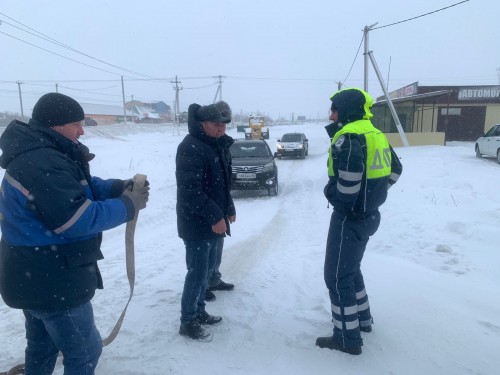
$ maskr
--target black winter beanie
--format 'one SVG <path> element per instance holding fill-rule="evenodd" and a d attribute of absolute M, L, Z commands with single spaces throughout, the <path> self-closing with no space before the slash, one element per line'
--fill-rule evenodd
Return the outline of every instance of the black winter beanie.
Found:
<path fill-rule="evenodd" d="M 70 97 L 59 93 L 49 93 L 44 95 L 38 100 L 33 109 L 32 115 L 32 119 L 41 125 L 50 127 L 59 125 L 63 125 L 84 120 L 85 115 L 83 109 L 77 101 Z"/>

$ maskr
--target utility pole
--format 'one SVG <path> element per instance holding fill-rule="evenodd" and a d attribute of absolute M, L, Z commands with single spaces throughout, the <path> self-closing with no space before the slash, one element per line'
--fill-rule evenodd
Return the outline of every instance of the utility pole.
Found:
<path fill-rule="evenodd" d="M 364 91 L 368 93 L 368 75 L 369 55 L 368 57 L 369 51 L 369 31 L 378 24 L 378 22 L 369 26 L 365 26 L 363 30 L 364 36 Z"/>
<path fill-rule="evenodd" d="M 369 51 L 369 31 L 373 29 L 378 23 L 375 23 L 369 26 L 365 26 L 363 30 L 364 34 L 364 91 L 368 93 L 368 65 L 370 61 L 376 73 L 378 79 L 391 113 L 396 126 L 401 138 L 403 145 L 407 147 L 409 144 L 406 135 L 398 117 L 397 113 L 390 97 L 388 93 L 388 85 L 385 83 L 377 64 L 373 55 L 373 51 Z"/>
<path fill-rule="evenodd" d="M 374 69 L 376 73 L 381 87 L 384 94 L 397 128 L 401 138 L 402 142 L 405 147 L 408 147 L 409 145 L 408 141 L 403 128 L 401 124 L 394 106 L 384 83 L 383 78 L 373 55 L 372 50 L 368 54 Z"/>
<path fill-rule="evenodd" d="M 124 83 L 123 76 L 121 76 L 122 94 L 123 106 L 124 116 L 124 120 L 125 126 L 127 123 L 126 109 L 125 102 L 125 98 Z"/>
<path fill-rule="evenodd" d="M 218 87 L 214 98 L 213 103 L 215 103 L 217 98 L 217 95 L 219 95 L 219 101 L 223 100 L 222 99 L 222 79 L 226 77 L 221 75 L 220 75 L 214 78 L 218 79 Z"/>
<path fill-rule="evenodd" d="M 175 79 L 175 81 L 171 81 L 171 83 L 175 84 L 175 87 L 173 88 L 176 92 L 175 97 L 175 121 L 179 126 L 180 124 L 180 116 L 179 97 L 179 91 L 183 89 L 182 87 L 179 87 L 180 81 L 179 82 L 176 74 Z"/>
<path fill-rule="evenodd" d="M 56 93 L 58 93 L 58 83 L 55 84 Z"/>
<path fill-rule="evenodd" d="M 21 112 L 21 116 L 24 117 L 23 106 L 22 98 L 21 87 L 22 82 L 18 81 L 16 82 L 18 85 L 19 96 L 20 102 Z"/>
<path fill-rule="evenodd" d="M 392 56 L 390 56 L 388 72 L 387 77 L 387 81 L 386 85 L 387 91 L 389 91 L 389 87 L 390 73 L 391 68 Z"/>

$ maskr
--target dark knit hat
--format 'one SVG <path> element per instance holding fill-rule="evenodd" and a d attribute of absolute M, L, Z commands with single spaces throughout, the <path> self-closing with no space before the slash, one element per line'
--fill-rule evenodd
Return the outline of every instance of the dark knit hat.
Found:
<path fill-rule="evenodd" d="M 32 115 L 32 119 L 41 125 L 50 127 L 59 125 L 63 125 L 84 120 L 85 115 L 83 109 L 77 101 L 70 97 L 59 93 L 49 93 L 44 95 L 38 100 L 33 109 Z"/>
<path fill-rule="evenodd" d="M 230 107 L 227 102 L 223 101 L 219 101 L 215 103 L 215 105 L 219 110 L 220 111 L 222 116 L 228 118 L 228 122 L 227 120 L 226 123 L 230 123 L 231 122 L 232 112 Z"/>
<path fill-rule="evenodd" d="M 222 115 L 221 112 L 215 104 L 210 105 L 202 106 L 197 110 L 196 115 L 196 119 L 200 122 L 209 121 L 214 122 L 218 122 L 227 123 L 231 121 L 231 119 Z"/>

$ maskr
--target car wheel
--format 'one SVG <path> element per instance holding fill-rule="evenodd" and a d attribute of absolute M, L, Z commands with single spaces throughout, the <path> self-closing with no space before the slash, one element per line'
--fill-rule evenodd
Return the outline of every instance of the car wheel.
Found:
<path fill-rule="evenodd" d="M 498 150 L 497 151 L 497 161 L 499 165 L 500 163 L 500 149 Z"/>
<path fill-rule="evenodd" d="M 279 186 L 278 182 L 278 178 L 276 176 L 276 179 L 275 184 L 274 184 L 268 188 L 268 196 L 274 196 L 278 195 Z"/>
<path fill-rule="evenodd" d="M 308 156 L 308 149 L 307 147 L 305 155 Z"/>
<path fill-rule="evenodd" d="M 478 158 L 482 158 L 482 154 L 481 153 L 478 145 L 477 144 L 475 149 L 476 153 L 476 157 Z"/>

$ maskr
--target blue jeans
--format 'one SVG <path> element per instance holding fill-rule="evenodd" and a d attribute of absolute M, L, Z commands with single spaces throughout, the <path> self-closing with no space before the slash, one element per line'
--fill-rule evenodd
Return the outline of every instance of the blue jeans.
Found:
<path fill-rule="evenodd" d="M 216 287 L 219 283 L 220 285 L 222 275 L 219 269 L 221 264 L 223 250 L 224 242 L 224 237 L 220 237 L 217 242 L 217 248 L 216 259 L 213 272 L 212 272 L 210 276 L 209 275 L 208 287 Z"/>
<path fill-rule="evenodd" d="M 54 311 L 37 309 L 23 310 L 26 320 L 25 324 L 26 330 L 27 346 L 25 352 L 25 375 L 48 375 L 53 373 L 59 350 L 63 355 L 64 375 L 93 375 L 102 351 L 102 342 L 100 334 L 95 325 L 92 306 L 90 301 L 77 307 Z"/>
<path fill-rule="evenodd" d="M 214 239 L 192 241 L 184 240 L 186 251 L 186 262 L 187 270 L 181 302 L 181 323 L 189 323 L 196 319 L 198 315 L 205 311 L 205 295 L 209 276 L 213 271 L 215 264 L 217 252 L 217 248 L 218 238 Z"/>

